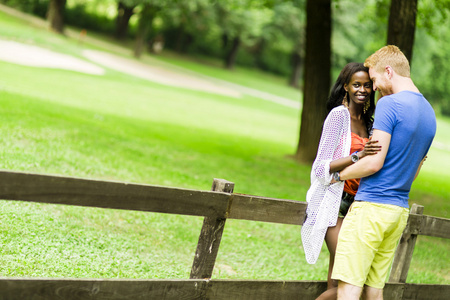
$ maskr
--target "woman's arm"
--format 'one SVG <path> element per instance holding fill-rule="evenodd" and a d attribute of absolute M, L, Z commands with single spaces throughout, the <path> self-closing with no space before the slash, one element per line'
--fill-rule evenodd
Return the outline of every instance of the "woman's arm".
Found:
<path fill-rule="evenodd" d="M 312 167 L 312 176 L 319 180 L 324 184 L 329 184 L 332 179 L 332 176 L 329 170 L 331 161 L 333 160 L 334 154 L 341 138 L 341 134 L 343 126 L 349 126 L 349 119 L 342 110 L 333 109 L 328 115 L 324 122 L 324 123 L 316 157 Z"/>

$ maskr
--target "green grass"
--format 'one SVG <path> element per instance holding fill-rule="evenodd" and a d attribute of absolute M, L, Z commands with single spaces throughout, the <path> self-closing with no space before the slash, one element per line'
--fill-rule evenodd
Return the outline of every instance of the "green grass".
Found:
<path fill-rule="evenodd" d="M 2 138 L 0 169 L 141 183 L 208 190 L 214 178 L 223 178 L 235 182 L 235 192 L 303 201 L 309 185 L 310 166 L 297 163 L 287 156 L 295 153 L 298 131 L 299 111 L 248 96 L 235 98 L 161 85 L 110 70 L 103 76 L 88 75 L 69 71 L 20 66 L 0 61 L 0 69 L 5 76 L 0 77 L 0 133 Z M 39 277 L 116 278 L 188 278 L 202 222 L 202 218 L 162 214 L 5 201 L 1 202 L 0 209 L 0 276 Z M 306 264 L 300 238 L 300 226 L 233 220 L 228 220 L 222 241 L 213 278 L 325 280 L 329 258 L 325 246 L 316 266 Z M 146 57 L 143 61 L 161 66 L 168 63 L 223 80 L 227 80 L 295 100 L 298 91 L 285 86 L 285 79 L 251 70 L 238 68 L 231 73 L 220 68 L 218 61 L 199 64 L 198 59 L 184 58 L 171 53 L 158 57 Z M 448 181 L 449 148 L 432 149 L 411 194 L 411 201 L 425 205 L 425 214 L 449 218 L 450 211 Z M 447 276 L 449 240 L 419 237 L 409 273 L 408 282 L 449 284 L 450 280 Z M 46 31 L 0 13 L 0 38 L 13 39 L 38 45 L 80 57 L 84 46 L 102 49 L 100 44 L 79 45 L 75 40 L 54 35 Z M 440 117 L 436 142 L 450 147 L 450 121 Z"/>

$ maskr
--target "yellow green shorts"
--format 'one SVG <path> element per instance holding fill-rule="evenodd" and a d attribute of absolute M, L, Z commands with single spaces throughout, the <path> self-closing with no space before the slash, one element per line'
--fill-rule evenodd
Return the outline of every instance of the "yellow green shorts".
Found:
<path fill-rule="evenodd" d="M 339 280 L 361 287 L 365 285 L 381 289 L 384 287 L 388 272 L 393 259 L 397 244 L 405 228 L 409 214 L 408 209 L 399 206 L 360 201 L 355 201 L 352 205 L 344 221 L 339 234 L 334 265 L 332 275 L 332 279 Z"/>

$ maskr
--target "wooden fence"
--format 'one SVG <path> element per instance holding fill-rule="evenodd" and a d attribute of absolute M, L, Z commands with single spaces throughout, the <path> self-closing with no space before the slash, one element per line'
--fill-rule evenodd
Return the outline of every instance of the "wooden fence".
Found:
<path fill-rule="evenodd" d="M 4 171 L 0 171 L 0 199 L 130 210 L 198 216 L 203 216 L 204 220 L 191 271 L 190 279 L 170 280 L 134 280 L 88 279 L 18 278 L 0 278 L 0 299 L 16 300 L 39 299 L 62 299 L 66 300 L 81 299 L 244 299 L 314 299 L 326 289 L 326 281 L 239 280 L 215 280 L 211 278 L 226 219 L 239 219 L 287 224 L 302 225 L 305 215 L 306 203 L 295 201 L 237 194 L 233 194 L 234 184 L 223 179 L 215 179 L 211 191 L 205 191 L 126 183 Z M 409 299 L 449 299 L 450 285 L 409 284 L 405 283 L 417 235 L 425 235 L 450 239 L 450 220 L 423 215 L 423 207 L 414 204 L 408 222 L 395 256 L 390 278 L 385 288 L 384 298 L 388 300 Z"/>

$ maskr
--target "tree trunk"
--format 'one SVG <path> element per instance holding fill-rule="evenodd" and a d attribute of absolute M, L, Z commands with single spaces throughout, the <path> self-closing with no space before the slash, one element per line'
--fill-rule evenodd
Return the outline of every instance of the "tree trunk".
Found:
<path fill-rule="evenodd" d="M 177 36 L 176 38 L 175 51 L 179 52 L 180 53 L 186 53 L 189 47 L 192 43 L 194 39 L 193 35 L 188 32 L 183 28 L 185 27 L 182 23 L 178 28 Z"/>
<path fill-rule="evenodd" d="M 116 22 L 116 30 L 115 35 L 116 39 L 120 40 L 124 40 L 127 36 L 129 24 L 130 17 L 134 14 L 134 10 L 135 6 L 129 7 L 125 5 L 121 0 L 118 4 L 118 12 Z"/>
<path fill-rule="evenodd" d="M 134 55 L 136 58 L 140 58 L 145 47 L 148 34 L 152 25 L 154 17 L 156 13 L 156 8 L 148 4 L 145 4 L 141 12 L 138 23 L 138 27 L 135 45 L 134 50 Z"/>
<path fill-rule="evenodd" d="M 388 28 L 387 45 L 395 45 L 399 47 L 405 55 L 411 64 L 414 40 L 417 10 L 417 0 L 391 0 L 390 12 Z"/>
<path fill-rule="evenodd" d="M 326 101 L 328 97 L 330 86 L 331 52 L 331 0 L 307 0 L 307 14 L 305 60 L 304 89 L 303 106 L 301 116 L 300 136 L 296 156 L 300 161 L 311 163 L 315 158 L 321 133 L 322 124 L 326 114 Z"/>
<path fill-rule="evenodd" d="M 255 59 L 256 66 L 261 69 L 265 69 L 265 66 L 263 60 L 263 56 L 267 43 L 265 39 L 261 38 L 260 38 L 251 51 L 251 52 Z"/>
<path fill-rule="evenodd" d="M 232 47 L 226 56 L 225 60 L 225 64 L 227 69 L 233 69 L 235 64 L 235 62 L 239 48 L 241 41 L 239 36 L 238 36 L 233 39 Z"/>
<path fill-rule="evenodd" d="M 289 85 L 293 87 L 299 87 L 300 73 L 301 75 L 302 65 L 302 59 L 297 49 L 294 49 L 291 55 L 292 61 L 292 70 L 289 81 Z"/>
<path fill-rule="evenodd" d="M 66 4 L 66 0 L 51 0 L 49 3 L 47 13 L 47 20 L 49 21 L 50 27 L 53 30 L 57 32 L 62 34 L 63 33 L 64 25 L 64 18 L 63 18 L 65 6 Z"/>
<path fill-rule="evenodd" d="M 228 34 L 224 33 L 223 33 L 221 37 L 222 44 L 222 48 L 225 49 L 227 48 L 229 39 L 228 36 Z"/>

